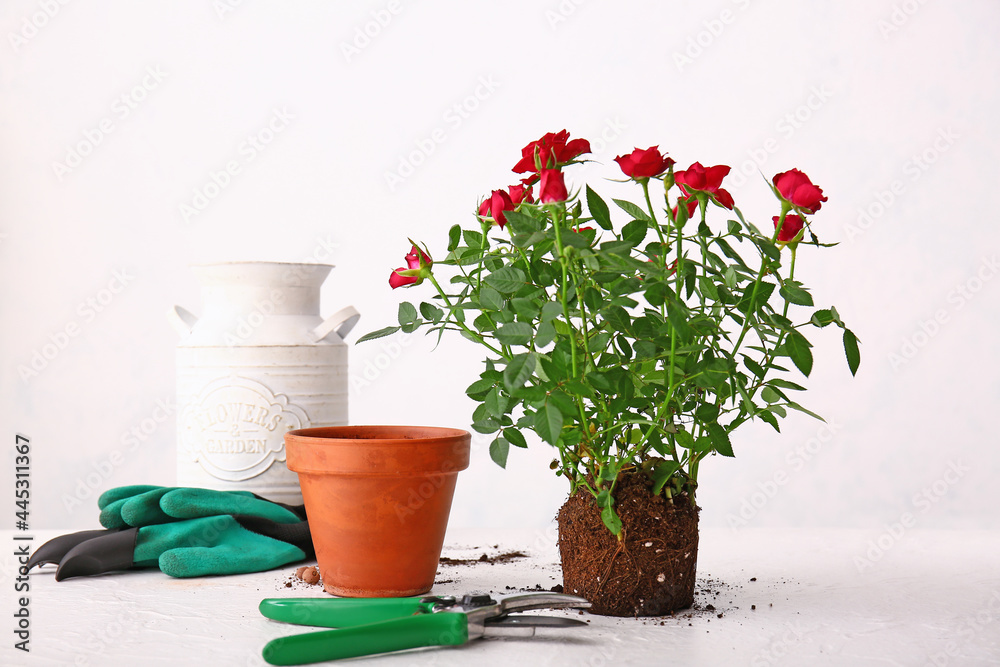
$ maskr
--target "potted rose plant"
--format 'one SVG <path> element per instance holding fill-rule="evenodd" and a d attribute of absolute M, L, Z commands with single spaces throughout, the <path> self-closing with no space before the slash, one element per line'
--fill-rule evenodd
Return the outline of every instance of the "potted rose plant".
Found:
<path fill-rule="evenodd" d="M 712 455 L 733 456 L 732 433 L 755 418 L 777 429 L 790 409 L 816 416 L 792 398 L 804 388 L 789 377 L 792 366 L 808 377 L 814 362 L 804 329 L 839 326 L 851 374 L 860 364 L 858 341 L 833 307 L 815 308 L 813 294 L 794 276 L 798 250 L 823 246 L 811 232 L 809 219 L 827 199 L 803 172 L 794 169 L 774 176 L 771 187 L 777 199 L 772 223 L 763 230 L 745 218 L 722 183 L 730 167 L 693 164 L 682 171 L 655 146 L 615 158 L 623 174 L 642 194 L 634 201 L 612 199 L 617 213 L 590 185 L 570 192 L 563 174 L 590 151 L 589 143 L 562 130 L 526 145 L 513 171 L 526 175 L 520 183 L 486 196 L 471 227 L 451 226 L 445 259 L 433 260 L 430 248 L 412 242 L 406 265 L 389 276 L 393 288 L 431 283 L 434 294 L 417 305 L 400 303 L 397 324 L 366 335 L 362 340 L 425 328 L 439 333 L 452 329 L 486 349 L 485 368 L 466 393 L 478 403 L 471 419 L 474 430 L 494 435 L 489 454 L 503 467 L 511 447 L 527 447 L 529 431 L 554 448 L 551 468 L 570 482 L 570 497 L 557 516 L 565 591 L 590 598 L 595 612 L 613 615 L 657 615 L 692 604 L 698 539 L 696 498 L 701 461 Z M 709 211 L 725 214 L 710 223 Z"/>

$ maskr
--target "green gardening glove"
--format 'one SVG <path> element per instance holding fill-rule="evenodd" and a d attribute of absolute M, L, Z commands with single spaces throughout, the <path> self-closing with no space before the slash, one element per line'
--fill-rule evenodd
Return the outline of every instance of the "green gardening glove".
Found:
<path fill-rule="evenodd" d="M 104 493 L 98 501 L 101 523 L 110 530 L 91 531 L 58 537 L 39 547 L 28 564 L 29 569 L 35 565 L 57 562 L 56 580 L 125 569 L 156 567 L 170 576 L 181 577 L 259 572 L 311 557 L 314 553 L 304 507 L 274 503 L 248 492 L 134 485 L 115 488 Z"/>
<path fill-rule="evenodd" d="M 114 529 L 146 526 L 202 517 L 222 515 L 246 515 L 267 519 L 279 523 L 296 523 L 305 520 L 304 507 L 285 505 L 266 500 L 246 491 L 220 491 L 198 488 L 133 485 L 113 488 L 102 494 L 98 500 L 98 505 L 101 511 L 100 522 L 105 528 Z"/>

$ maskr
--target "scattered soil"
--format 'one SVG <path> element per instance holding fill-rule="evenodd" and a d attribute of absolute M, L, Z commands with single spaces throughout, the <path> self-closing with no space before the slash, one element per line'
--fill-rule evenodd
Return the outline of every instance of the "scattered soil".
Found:
<path fill-rule="evenodd" d="M 491 565 L 509 562 L 515 560 L 528 557 L 526 554 L 520 551 L 512 551 L 490 557 L 484 551 L 479 558 L 461 559 L 456 559 L 442 556 L 439 560 L 439 564 L 445 566 L 464 565 L 487 564 Z"/>
<path fill-rule="evenodd" d="M 591 495 L 585 491 L 572 495 L 558 512 L 559 542 L 563 571 L 563 585 L 566 592 L 587 598 L 592 604 L 591 613 L 614 616 L 657 616 L 690 607 L 694 601 L 698 535 L 698 508 L 686 502 L 668 503 L 664 496 L 652 496 L 650 481 L 641 473 L 629 473 L 620 478 L 615 491 L 615 508 L 624 525 L 620 541 L 605 527 Z"/>

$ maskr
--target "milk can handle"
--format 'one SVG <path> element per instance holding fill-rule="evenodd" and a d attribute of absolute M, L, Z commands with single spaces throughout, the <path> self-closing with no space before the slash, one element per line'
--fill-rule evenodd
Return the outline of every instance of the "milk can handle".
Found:
<path fill-rule="evenodd" d="M 197 316 L 182 307 L 176 305 L 169 309 L 167 315 L 168 319 L 177 332 L 183 336 L 188 335 L 198 320 Z"/>
<path fill-rule="evenodd" d="M 324 322 L 312 330 L 312 334 L 317 342 L 321 341 L 334 332 L 343 340 L 357 323 L 360 318 L 358 311 L 352 306 L 348 306 L 327 318 Z"/>

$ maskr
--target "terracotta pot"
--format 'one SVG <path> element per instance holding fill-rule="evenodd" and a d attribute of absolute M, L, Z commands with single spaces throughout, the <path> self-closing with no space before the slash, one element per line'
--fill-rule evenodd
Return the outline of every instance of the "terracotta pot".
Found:
<path fill-rule="evenodd" d="M 431 590 L 439 561 L 458 473 L 468 466 L 471 434 L 460 429 L 414 426 L 374 426 L 357 425 L 292 430 L 285 435 L 288 468 L 298 474 L 325 591 L 346 597 L 389 597 L 418 595 Z"/>
<path fill-rule="evenodd" d="M 644 475 L 631 473 L 619 478 L 615 493 L 615 507 L 622 521 L 623 529 L 620 541 L 605 527 L 592 495 L 582 490 L 569 498 L 557 514 L 564 592 L 588 598 L 592 605 L 590 613 L 613 616 L 658 616 L 691 606 L 694 598 L 698 544 L 698 508 L 684 499 L 667 500 L 663 495 L 652 496 L 648 479 Z"/>

